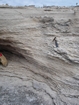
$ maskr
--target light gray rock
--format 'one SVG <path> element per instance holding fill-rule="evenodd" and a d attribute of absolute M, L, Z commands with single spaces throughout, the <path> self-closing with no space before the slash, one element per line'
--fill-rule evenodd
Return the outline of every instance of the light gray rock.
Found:
<path fill-rule="evenodd" d="M 51 9 L 51 11 L 45 10 L 45 6 L 44 8 L 28 7 L 29 6 L 23 7 L 6 7 L 1 6 L 0 9 L 0 52 L 2 52 L 7 59 L 8 61 L 8 67 L 3 67 L 0 63 L 0 105 L 79 105 L 79 10 L 78 12 L 79 7 L 56 7 L 52 6 L 52 7 L 48 9 Z M 52 40 L 56 37 L 58 47 L 56 46 L 55 41 Z M 76 11 L 74 15 L 74 10 Z"/>

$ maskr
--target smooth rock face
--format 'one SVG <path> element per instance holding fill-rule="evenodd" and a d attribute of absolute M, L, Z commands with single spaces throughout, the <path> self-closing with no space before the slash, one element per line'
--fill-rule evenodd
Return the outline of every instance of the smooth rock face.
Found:
<path fill-rule="evenodd" d="M 8 61 L 8 66 L 4 68 L 1 64 L 0 67 L 0 105 L 79 105 L 79 7 L 68 7 L 70 8 L 64 7 L 45 7 L 41 8 L 29 7 L 0 7 L 0 51 L 4 54 Z"/>

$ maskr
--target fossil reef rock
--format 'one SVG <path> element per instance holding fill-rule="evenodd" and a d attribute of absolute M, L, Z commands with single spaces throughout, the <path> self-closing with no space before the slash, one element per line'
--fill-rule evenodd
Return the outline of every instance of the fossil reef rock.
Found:
<path fill-rule="evenodd" d="M 53 7 L 47 7 L 37 8 L 33 6 L 18 7 L 0 6 L 0 52 L 5 56 L 8 61 L 8 67 L 3 67 L 0 63 L 0 105 L 79 105 L 79 6 L 73 7 L 57 7 L 51 6 Z"/>

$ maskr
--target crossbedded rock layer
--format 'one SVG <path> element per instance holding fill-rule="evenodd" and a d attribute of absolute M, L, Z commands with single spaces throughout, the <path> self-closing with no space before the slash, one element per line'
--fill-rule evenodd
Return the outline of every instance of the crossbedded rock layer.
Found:
<path fill-rule="evenodd" d="M 5 68 L 0 65 L 0 81 L 1 79 L 0 86 L 0 105 L 4 104 L 13 105 L 15 104 L 18 105 L 26 104 L 31 105 L 78 105 L 79 103 L 79 50 L 79 7 L 68 7 L 70 8 L 64 7 L 45 7 L 41 8 L 29 7 L 15 7 L 17 8 L 11 7 L 1 7 L 0 10 L 0 51 L 2 51 L 6 57 L 8 61 L 8 66 Z M 56 40 L 52 41 L 56 36 Z"/>

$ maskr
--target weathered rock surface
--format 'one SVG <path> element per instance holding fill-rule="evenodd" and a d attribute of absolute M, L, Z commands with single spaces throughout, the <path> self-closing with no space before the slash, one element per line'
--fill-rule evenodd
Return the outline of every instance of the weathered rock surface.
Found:
<path fill-rule="evenodd" d="M 1 64 L 0 67 L 0 105 L 79 105 L 79 7 L 68 7 L 70 8 L 62 7 L 63 8 L 57 7 L 40 8 L 30 7 L 0 7 L 0 52 L 2 52 L 6 57 L 8 61 L 8 66 L 4 68 Z M 56 37 L 58 47 L 56 47 L 56 43 L 52 40 Z"/>

